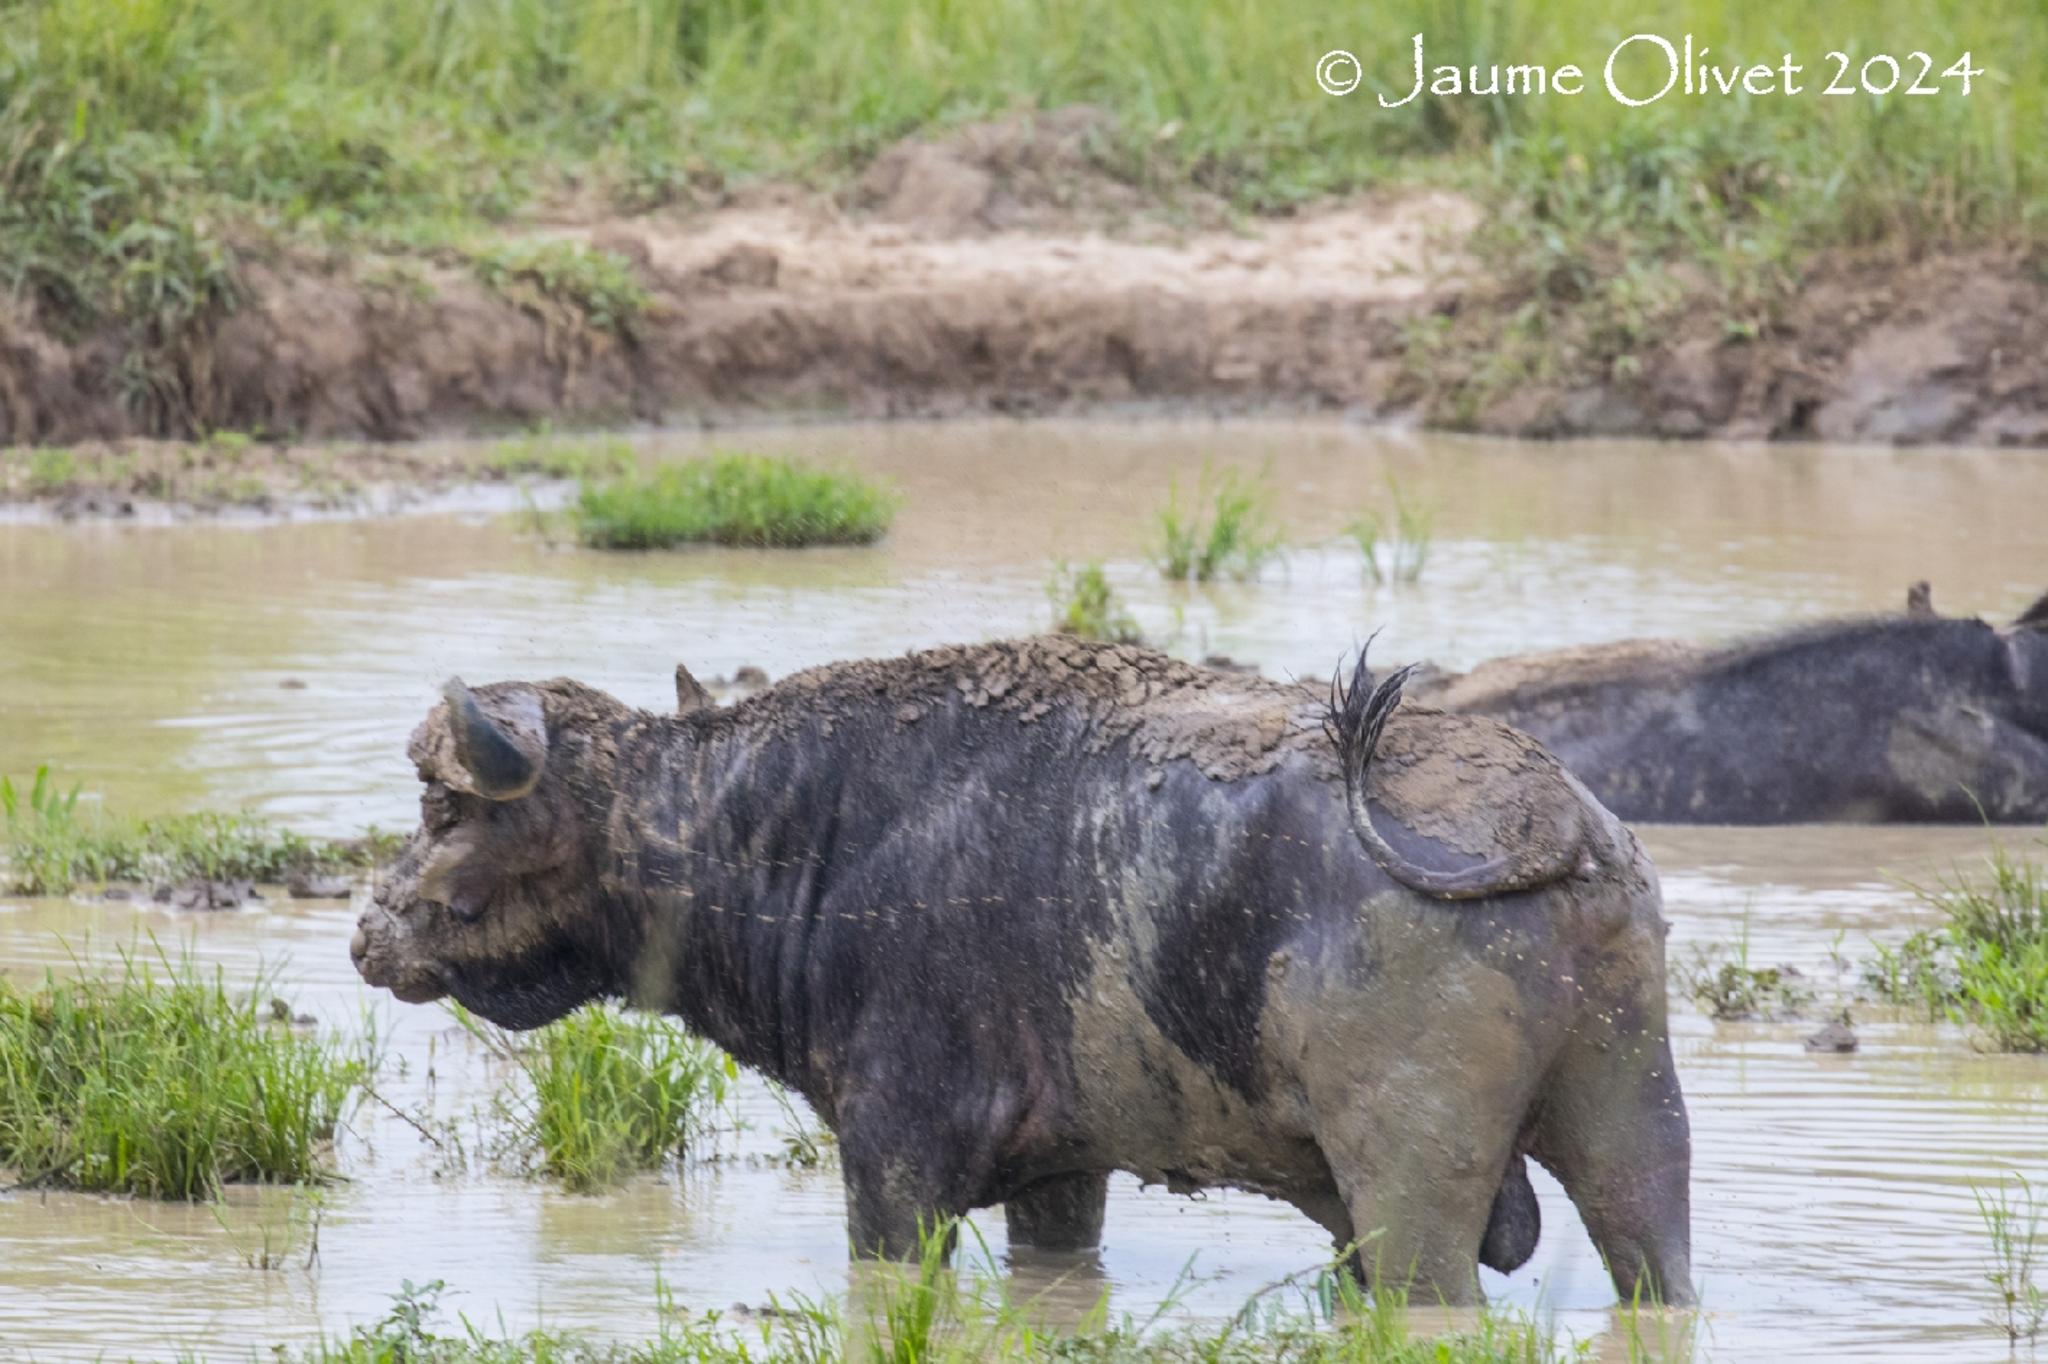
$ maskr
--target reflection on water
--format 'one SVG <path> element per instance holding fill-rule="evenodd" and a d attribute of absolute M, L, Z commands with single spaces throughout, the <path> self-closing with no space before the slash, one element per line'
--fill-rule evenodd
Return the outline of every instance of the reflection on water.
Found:
<path fill-rule="evenodd" d="M 602 556 L 551 546 L 485 516 L 168 529 L 0 525 L 0 771 L 20 774 L 40 761 L 139 812 L 243 802 L 315 831 L 412 820 L 403 738 L 450 671 L 478 680 L 572 674 L 648 707 L 667 704 L 676 659 L 707 677 L 1039 628 L 1053 561 L 1101 558 L 1149 632 L 1288 672 L 1322 676 L 1351 641 L 1382 625 L 1385 654 L 1466 664 L 1493 653 L 1648 633 L 1719 637 L 1831 612 L 1895 608 L 1909 578 L 1930 577 L 1944 609 L 2006 615 L 2040 591 L 2048 461 L 2008 454 L 1485 444 L 1298 423 L 979 425 L 752 433 L 750 445 L 840 459 L 893 477 L 907 494 L 896 532 L 874 549 Z M 713 1158 L 599 1198 L 573 1197 L 436 1148 L 374 1103 L 356 1112 L 338 1146 L 347 1180 L 319 1195 L 317 1260 L 305 1267 L 315 1209 L 290 1192 L 235 1190 L 221 1210 L 64 1195 L 0 1195 L 0 1347 L 52 1358 L 165 1353 L 166 1339 L 243 1352 L 378 1316 L 401 1281 L 447 1280 L 449 1307 L 515 1328 L 539 1320 L 626 1336 L 653 1328 L 657 1278 L 692 1308 L 763 1307 L 771 1294 L 839 1292 L 847 1283 L 838 1177 L 774 1163 L 784 1117 L 763 1088 L 748 1085 Z M 1682 1001 L 1673 1028 L 1696 1129 L 1695 1233 L 1708 1356 L 1739 1359 L 1993 1354 L 1972 1184 L 2016 1169 L 2048 1182 L 2048 1062 L 1974 1053 L 1961 1032 L 1859 1010 L 1860 1054 L 1812 1057 L 1800 1045 L 1810 1023 L 1715 1025 Z M 1753 962 L 1797 965 L 1826 1003 L 1856 987 L 1853 960 L 1919 921 L 1891 873 L 1923 879 L 1982 852 L 1986 836 L 1969 830 L 1648 830 L 1674 922 L 1672 956 L 1747 936 Z M 1100 1259 L 1035 1258 L 1012 1266 L 1016 1292 L 1075 1316 L 1107 1291 L 1112 1312 L 1144 1319 L 1172 1291 L 1180 1314 L 1212 1320 L 1326 1253 L 1320 1234 L 1289 1210 L 1244 1194 L 1185 1200 L 1117 1181 Z M 280 964 L 301 1005 L 345 1028 L 372 1006 L 347 965 L 347 907 L 291 904 L 198 919 L 124 905 L 0 902 L 0 970 L 31 973 L 156 932 L 245 977 Z M 1150 515 L 1172 477 L 1191 484 L 1206 458 L 1266 466 L 1297 550 L 1256 585 L 1168 588 L 1143 562 Z M 504 1075 L 444 1013 L 386 1005 L 385 1099 L 463 1124 Z M 1534 1263 L 1488 1289 L 1588 1337 L 1610 1331 L 1608 1280 L 1556 1185 L 1538 1177 L 1547 1231 Z M 1371 588 L 1337 534 L 1392 478 L 1439 513 L 1428 572 L 1414 588 Z M 246 1267 L 268 1243 L 297 1248 L 276 1273 Z M 1000 1216 L 980 1216 L 980 1235 L 1006 1261 Z"/>

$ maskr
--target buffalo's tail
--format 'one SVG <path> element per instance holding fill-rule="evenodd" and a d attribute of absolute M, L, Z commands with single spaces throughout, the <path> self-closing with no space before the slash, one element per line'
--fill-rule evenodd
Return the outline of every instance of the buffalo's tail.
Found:
<path fill-rule="evenodd" d="M 1367 778 L 1386 720 L 1400 704 L 1403 687 L 1417 665 L 1404 666 L 1374 686 L 1366 658 L 1372 642 L 1370 638 L 1360 649 L 1349 685 L 1343 679 L 1341 667 L 1333 674 L 1325 728 L 1339 756 L 1354 833 L 1370 856 L 1394 880 L 1424 894 L 1447 900 L 1474 899 L 1516 888 L 1510 857 L 1499 857 L 1459 871 L 1442 871 L 1418 865 L 1393 848 L 1374 827 L 1367 800 Z"/>

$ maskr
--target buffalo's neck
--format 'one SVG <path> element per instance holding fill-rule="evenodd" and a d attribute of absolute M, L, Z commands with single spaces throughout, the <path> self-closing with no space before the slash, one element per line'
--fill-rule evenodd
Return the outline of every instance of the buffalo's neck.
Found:
<path fill-rule="evenodd" d="M 877 806 L 869 787 L 852 810 L 842 777 L 853 768 L 857 741 L 852 733 L 762 733 L 736 726 L 664 720 L 639 728 L 620 757 L 620 793 L 610 820 L 610 890 L 623 917 L 639 926 L 626 959 L 618 963 L 621 991 L 631 1002 L 671 1013 L 742 1061 L 819 1102 L 828 1102 L 803 976 L 811 931 L 832 878 L 858 859 L 861 845 L 881 836 L 897 812 Z"/>

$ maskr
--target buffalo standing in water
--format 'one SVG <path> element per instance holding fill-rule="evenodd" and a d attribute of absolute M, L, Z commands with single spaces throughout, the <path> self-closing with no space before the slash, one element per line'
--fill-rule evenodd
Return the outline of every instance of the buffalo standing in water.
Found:
<path fill-rule="evenodd" d="M 1383 1272 L 1454 1303 L 1477 1296 L 1475 1260 L 1510 1269 L 1532 1254 L 1538 1230 L 1525 1153 L 1558 1174 L 1622 1290 L 1689 1302 L 1689 1128 L 1667 1041 L 1661 902 L 1655 872 L 1632 836 L 1536 744 L 1494 722 L 1397 706 L 1401 679 L 1337 694 L 1327 710 L 1300 689 L 1195 668 L 1137 649 L 1049 638 L 812 669 L 725 710 L 678 670 L 679 714 L 649 715 L 569 680 L 450 688 L 409 744 L 421 780 L 423 821 L 363 916 L 351 950 L 364 979 L 414 1003 L 447 995 L 505 1027 L 534 1028 L 602 996 L 666 1012 L 804 1096 L 840 1140 L 853 1248 L 901 1258 L 934 1217 L 1002 1203 L 1014 1242 L 1080 1249 L 1100 1236 L 1108 1173 L 1121 1169 L 1178 1190 L 1229 1184 L 1290 1201 Z"/>
<path fill-rule="evenodd" d="M 1634 641 L 1494 660 L 1461 675 L 1417 681 L 1414 693 L 1431 704 L 1504 721 L 1540 739 L 1617 816 L 1632 821 L 1745 824 L 1813 822 L 2040 822 L 2048 819 L 2048 596 L 2003 629 L 1980 620 L 1938 617 L 1917 589 L 1905 615 L 1823 623 L 1715 649 L 1662 640 Z"/>

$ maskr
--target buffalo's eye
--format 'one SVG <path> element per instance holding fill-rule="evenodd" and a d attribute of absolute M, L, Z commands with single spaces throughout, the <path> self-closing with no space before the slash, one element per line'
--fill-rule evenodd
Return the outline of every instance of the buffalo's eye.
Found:
<path fill-rule="evenodd" d="M 434 780 L 428 783 L 422 793 L 421 806 L 423 823 L 430 832 L 440 832 L 450 827 L 456 822 L 458 813 L 453 792 L 442 782 Z"/>

